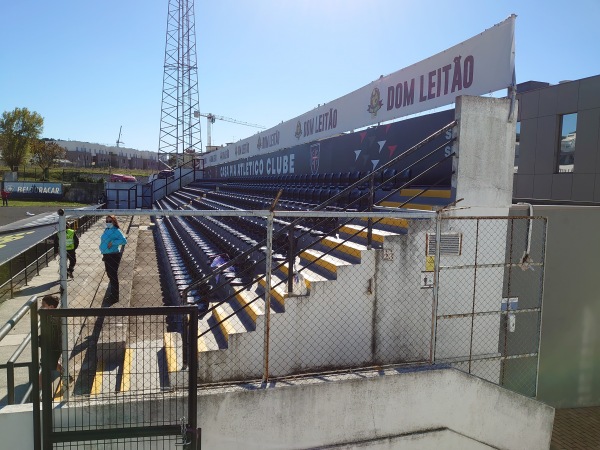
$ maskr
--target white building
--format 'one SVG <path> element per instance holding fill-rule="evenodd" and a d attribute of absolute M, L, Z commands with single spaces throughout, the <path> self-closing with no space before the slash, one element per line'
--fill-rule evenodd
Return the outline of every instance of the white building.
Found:
<path fill-rule="evenodd" d="M 70 141 L 56 140 L 55 142 L 67 150 L 66 159 L 72 162 L 75 167 L 110 167 L 125 169 L 138 169 L 157 170 L 158 153 L 147 150 L 139 150 L 123 147 L 109 146 L 101 144 L 78 141 Z"/>

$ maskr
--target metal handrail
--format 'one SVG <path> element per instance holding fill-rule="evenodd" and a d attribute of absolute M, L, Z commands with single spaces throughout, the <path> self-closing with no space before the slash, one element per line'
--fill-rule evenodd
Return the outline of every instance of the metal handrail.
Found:
<path fill-rule="evenodd" d="M 27 265 L 17 273 L 12 274 L 12 261 L 24 255 L 25 251 L 13 257 L 9 262 L 9 269 L 11 273 L 9 278 L 7 281 L 0 285 L 0 292 L 3 292 L 6 285 L 10 285 L 10 289 L 11 299 L 14 294 L 15 283 L 15 279 L 24 273 L 25 273 L 25 284 L 26 286 L 30 279 L 27 275 L 31 267 L 35 265 L 38 267 L 40 260 L 47 259 L 48 254 L 52 254 L 55 249 L 51 248 L 46 250 L 43 254 L 39 256 L 33 261 Z M 30 250 L 33 246 L 29 248 L 26 250 Z M 39 242 L 35 244 L 36 246 Z M 1 293 L 0 297 L 2 297 Z"/>
<path fill-rule="evenodd" d="M 30 332 L 24 339 L 18 348 L 13 354 L 6 364 L 0 365 L 0 369 L 7 369 L 7 391 L 8 404 L 14 404 L 15 397 L 14 386 L 14 368 L 26 365 L 30 367 L 30 376 L 31 374 L 31 367 L 33 367 L 33 362 L 31 363 L 15 364 L 15 362 L 31 341 L 32 337 Z M 0 342 L 10 333 L 24 316 L 31 310 L 34 305 L 37 306 L 38 295 L 34 295 L 26 302 L 19 309 L 0 329 Z"/>
<path fill-rule="evenodd" d="M 36 266 L 36 274 L 39 275 L 39 266 L 41 261 L 45 259 L 45 265 L 48 266 L 48 255 L 52 255 L 53 259 L 54 248 L 50 248 L 38 256 L 17 273 L 12 274 L 12 261 L 13 261 L 20 257 L 26 258 L 27 252 L 36 247 L 36 256 L 37 254 L 37 246 L 54 236 L 52 235 L 45 237 L 12 257 L 7 263 L 9 264 L 9 279 L 0 285 L 0 298 L 4 297 L 5 286 L 10 285 L 10 290 L 11 299 L 14 294 L 15 284 L 15 280 L 25 272 L 25 286 L 29 281 L 28 273 L 30 268 L 34 265 Z M 82 220 L 76 232 L 80 235 L 89 229 L 90 225 L 97 221 L 98 216 L 90 216 L 84 215 L 78 218 Z"/>
<path fill-rule="evenodd" d="M 386 163 L 364 177 L 348 186 L 337 194 L 314 208 L 313 211 L 319 211 L 324 209 L 347 195 L 354 189 L 372 179 L 376 173 L 381 172 L 397 163 L 412 154 L 423 146 L 437 138 L 456 125 L 458 121 L 454 120 L 448 124 Z M 211 273 L 191 283 L 188 287 L 181 291 L 181 298 L 186 298 L 189 291 L 194 289 L 207 282 L 217 274 L 223 272 L 249 256 L 254 252 L 265 246 L 266 238 L 234 258 L 230 260 Z M 303 220 L 299 218 L 278 230 L 273 237 L 279 236 L 293 229 Z M 433 152 L 437 151 L 448 144 L 446 141 L 444 145 L 437 148 Z M 275 206 L 274 204 L 271 210 L 274 210 Z"/>

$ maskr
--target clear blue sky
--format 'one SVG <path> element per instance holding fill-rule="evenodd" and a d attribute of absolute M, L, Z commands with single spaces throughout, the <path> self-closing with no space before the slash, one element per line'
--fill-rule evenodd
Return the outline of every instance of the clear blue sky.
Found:
<path fill-rule="evenodd" d="M 456 0 L 452 1 L 360 0 L 196 0 L 195 5 L 200 111 L 271 127 L 359 88 L 378 78 L 431 56 L 485 30 L 514 13 L 518 16 L 516 23 L 516 64 L 517 82 L 533 80 L 553 82 L 599 75 L 600 0 Z M 0 113 L 24 106 L 44 116 L 44 137 L 75 140 L 114 145 L 121 125 L 125 147 L 157 151 L 158 147 L 168 0 L 42 1 L 41 0 L 3 1 L 0 7 Z M 212 129 L 212 144 L 222 144 L 251 136 L 258 130 L 217 120 Z M 204 146 L 206 122 L 201 121 Z"/>

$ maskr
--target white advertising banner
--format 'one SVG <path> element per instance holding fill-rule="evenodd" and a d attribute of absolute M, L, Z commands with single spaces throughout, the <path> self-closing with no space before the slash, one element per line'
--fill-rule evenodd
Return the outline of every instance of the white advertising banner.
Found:
<path fill-rule="evenodd" d="M 514 32 L 516 15 L 511 17 L 478 35 L 453 47 L 417 63 L 374 81 L 359 89 L 300 116 L 259 133 L 253 137 L 241 140 L 206 155 L 205 162 L 207 166 L 224 163 L 247 157 L 263 154 L 336 135 L 348 131 L 418 113 L 454 103 L 458 95 L 483 95 L 512 85 L 515 59 Z"/>

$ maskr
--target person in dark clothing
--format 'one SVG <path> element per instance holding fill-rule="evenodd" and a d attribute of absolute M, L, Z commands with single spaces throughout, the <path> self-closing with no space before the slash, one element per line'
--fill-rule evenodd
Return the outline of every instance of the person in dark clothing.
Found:
<path fill-rule="evenodd" d="M 74 229 L 74 223 L 70 223 L 67 225 L 66 236 L 66 242 L 67 258 L 69 263 L 67 270 L 68 277 L 73 278 L 73 272 L 77 261 L 76 256 L 76 251 L 78 247 L 79 243 L 79 239 L 75 230 Z"/>
<path fill-rule="evenodd" d="M 67 271 L 67 275 L 69 278 L 73 278 L 73 273 L 77 260 L 76 255 L 76 251 L 79 245 L 79 239 L 75 230 L 74 229 L 74 223 L 68 223 L 66 231 L 66 249 L 68 264 Z M 55 254 L 59 254 L 59 242 L 58 233 L 54 235 L 54 250 Z"/>
<path fill-rule="evenodd" d="M 62 354 L 62 330 L 60 318 L 56 317 L 50 317 L 51 324 L 49 345 L 50 351 L 50 366 L 51 370 L 56 370 L 60 373 L 62 373 L 62 366 L 59 361 Z M 57 296 L 53 295 L 47 295 L 42 298 L 41 308 L 52 309 L 58 308 L 59 304 L 59 300 Z"/>
<path fill-rule="evenodd" d="M 120 229 L 116 216 L 110 215 L 106 217 L 106 228 L 101 237 L 99 249 L 102 254 L 106 272 L 110 282 L 110 293 L 109 302 L 112 304 L 119 302 L 119 287 L 118 272 L 122 254 L 120 250 L 120 246 L 124 246 L 128 241 Z"/>
<path fill-rule="evenodd" d="M 2 206 L 8 206 L 8 197 L 9 199 L 10 192 L 7 191 L 3 189 L 1 191 L 2 202 Z"/>

